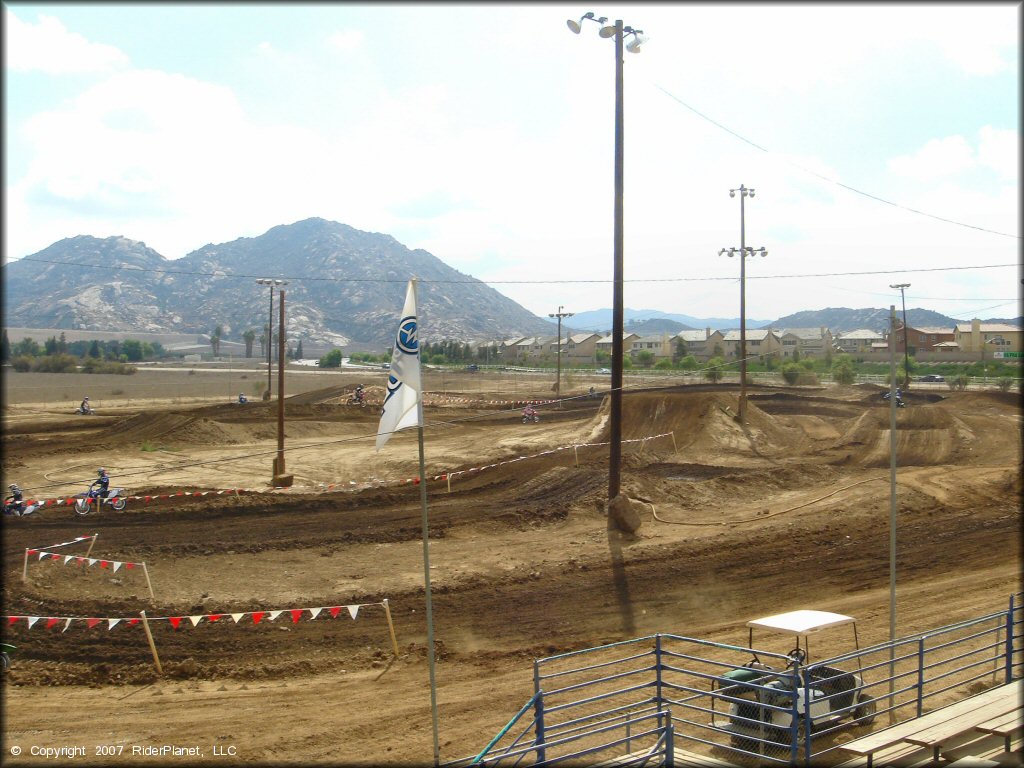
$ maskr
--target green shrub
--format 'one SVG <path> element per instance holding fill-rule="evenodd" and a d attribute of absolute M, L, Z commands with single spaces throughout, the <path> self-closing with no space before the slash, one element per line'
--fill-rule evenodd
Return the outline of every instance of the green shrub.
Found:
<path fill-rule="evenodd" d="M 37 372 L 60 373 L 72 373 L 77 371 L 77 359 L 70 355 L 60 353 L 36 358 L 32 364 L 32 370 Z"/>
<path fill-rule="evenodd" d="M 82 372 L 87 373 L 104 373 L 124 375 L 132 375 L 137 372 L 137 368 L 120 362 L 109 360 L 104 360 L 97 358 L 87 357 L 81 367 Z"/>
<path fill-rule="evenodd" d="M 789 386 L 796 385 L 804 368 L 797 363 L 791 362 L 783 365 L 781 371 L 782 378 Z"/>
<path fill-rule="evenodd" d="M 705 379 L 713 383 L 719 382 L 723 376 L 723 369 L 725 362 L 723 358 L 719 357 L 712 357 L 707 364 L 707 368 L 702 372 Z"/>
<path fill-rule="evenodd" d="M 831 371 L 833 378 L 837 383 L 846 385 L 854 383 L 855 377 L 854 368 L 849 356 L 840 355 L 831 366 Z"/>
<path fill-rule="evenodd" d="M 1005 392 L 1009 391 L 1012 385 L 1012 379 L 1009 377 L 1002 377 L 998 380 L 997 385 L 1000 391 Z"/>
<path fill-rule="evenodd" d="M 11 359 L 11 365 L 14 370 L 18 372 L 27 372 L 31 369 L 32 363 L 32 358 L 24 355 L 20 355 Z"/>
<path fill-rule="evenodd" d="M 334 349 L 319 359 L 319 368 L 335 368 L 340 367 L 342 360 L 342 351 L 339 349 Z"/>

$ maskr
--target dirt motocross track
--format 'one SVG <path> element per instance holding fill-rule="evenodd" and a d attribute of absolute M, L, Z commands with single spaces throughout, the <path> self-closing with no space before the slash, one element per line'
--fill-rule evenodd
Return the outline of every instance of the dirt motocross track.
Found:
<path fill-rule="evenodd" d="M 167 619 L 151 623 L 164 674 L 158 678 L 141 625 L 28 627 L 24 618 L 4 628 L 4 640 L 18 646 L 4 689 L 4 763 L 43 764 L 28 747 L 84 746 L 77 763 L 161 762 L 162 757 L 97 756 L 99 745 L 199 746 L 204 762 L 430 765 L 433 751 L 427 654 L 419 485 L 416 430 L 398 433 L 379 454 L 373 451 L 378 409 L 348 405 L 337 387 L 291 398 L 286 407 L 287 466 L 296 487 L 271 493 L 266 486 L 276 448 L 276 404 L 221 405 L 175 410 L 142 408 L 73 422 L 63 415 L 6 409 L 3 481 L 65 494 L 81 491 L 101 464 L 136 497 L 203 488 L 231 493 L 130 501 L 127 510 L 76 518 L 69 507 L 47 507 L 36 518 L 4 518 L 4 614 L 49 617 L 184 617 L 176 630 Z M 608 532 L 606 521 L 608 448 L 608 400 L 581 398 L 540 408 L 540 424 L 521 424 L 516 407 L 494 404 L 504 394 L 427 397 L 425 439 L 441 762 L 478 753 L 532 695 L 532 659 L 661 631 L 743 645 L 748 618 L 807 606 L 857 616 L 863 646 L 888 638 L 889 409 L 874 386 L 749 389 L 748 424 L 737 423 L 738 388 L 705 385 L 627 392 L 623 401 L 623 492 L 653 505 L 635 535 Z M 1021 586 L 1021 401 L 1015 393 L 934 391 L 908 393 L 908 408 L 897 411 L 899 628 L 902 635 L 1000 609 Z M 91 557 L 148 564 L 155 600 L 138 569 L 116 571 L 31 560 L 23 584 L 24 551 L 88 534 L 99 533 Z M 191 623 L 188 616 L 281 610 L 276 619 Z M 289 609 L 359 604 L 355 619 L 346 611 L 293 621 Z M 400 653 L 395 659 L 381 601 L 388 599 Z"/>

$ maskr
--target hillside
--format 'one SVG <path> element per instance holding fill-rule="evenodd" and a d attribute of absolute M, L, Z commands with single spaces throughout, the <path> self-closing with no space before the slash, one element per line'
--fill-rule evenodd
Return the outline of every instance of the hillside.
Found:
<path fill-rule="evenodd" d="M 314 218 L 272 228 L 262 236 L 208 245 L 172 262 L 140 242 L 121 237 L 97 238 L 84 235 L 62 240 L 33 255 L 3 266 L 5 326 L 112 331 L 207 333 L 220 324 L 226 339 L 237 340 L 246 329 L 262 330 L 269 313 L 269 291 L 254 280 L 264 276 L 285 279 L 287 334 L 318 342 L 388 347 L 409 278 L 416 276 L 421 280 L 418 293 L 420 325 L 424 339 L 497 339 L 522 334 L 554 334 L 553 326 L 478 280 L 456 271 L 425 250 L 410 250 L 388 235 L 364 232 L 339 223 Z"/>

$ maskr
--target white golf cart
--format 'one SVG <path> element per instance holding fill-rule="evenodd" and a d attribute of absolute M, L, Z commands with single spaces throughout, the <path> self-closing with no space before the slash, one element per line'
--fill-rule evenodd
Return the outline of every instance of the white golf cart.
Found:
<path fill-rule="evenodd" d="M 714 713 L 711 722 L 729 732 L 732 746 L 754 752 L 775 746 L 789 749 L 794 716 L 794 695 L 796 699 L 797 732 L 801 742 L 808 727 L 812 732 L 850 718 L 859 725 L 869 725 L 875 718 L 876 702 L 865 691 L 865 682 L 860 674 L 810 662 L 809 637 L 824 630 L 846 625 L 853 628 L 854 648 L 859 650 L 855 619 L 841 614 L 815 610 L 798 610 L 749 621 L 749 647 L 754 654 L 753 659 L 742 667 L 727 672 L 716 681 L 719 696 L 727 697 L 728 711 L 724 724 L 715 723 Z M 784 671 L 780 671 L 762 662 L 754 649 L 754 629 L 766 630 L 795 636 L 796 644 L 787 655 L 789 660 Z"/>

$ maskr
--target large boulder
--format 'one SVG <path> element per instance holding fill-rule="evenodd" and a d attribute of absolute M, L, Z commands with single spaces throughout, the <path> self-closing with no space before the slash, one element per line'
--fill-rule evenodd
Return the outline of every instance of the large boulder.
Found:
<path fill-rule="evenodd" d="M 634 534 L 641 526 L 643 518 L 651 513 L 652 508 L 650 504 L 630 498 L 621 493 L 608 503 L 608 516 L 618 530 Z"/>

